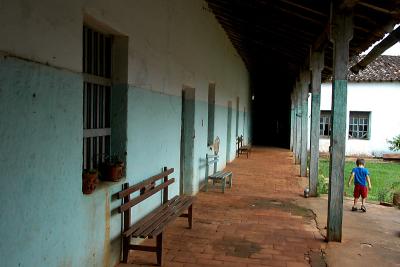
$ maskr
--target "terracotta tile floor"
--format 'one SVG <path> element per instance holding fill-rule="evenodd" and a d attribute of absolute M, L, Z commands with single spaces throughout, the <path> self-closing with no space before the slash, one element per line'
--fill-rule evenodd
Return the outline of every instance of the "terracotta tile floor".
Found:
<path fill-rule="evenodd" d="M 293 165 L 291 153 L 287 150 L 274 148 L 255 148 L 248 159 L 243 155 L 227 166 L 226 170 L 231 170 L 234 174 L 233 187 L 222 194 L 220 190 L 214 190 L 198 193 L 194 208 L 194 226 L 192 230 L 187 229 L 187 221 L 183 218 L 179 218 L 167 228 L 164 240 L 164 266 L 232 266 L 283 266 L 292 267 L 309 266 L 310 253 L 318 253 L 325 244 L 315 225 L 314 214 L 310 211 L 295 205 L 292 200 L 300 198 L 303 190 L 300 185 L 301 179 L 298 175 L 298 166 Z M 130 255 L 129 262 L 134 266 L 153 266 L 156 261 L 155 253 L 133 251 Z"/>

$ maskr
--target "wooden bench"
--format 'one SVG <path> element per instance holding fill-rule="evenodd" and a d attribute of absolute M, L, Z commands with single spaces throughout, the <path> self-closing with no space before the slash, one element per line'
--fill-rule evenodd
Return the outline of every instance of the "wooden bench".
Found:
<path fill-rule="evenodd" d="M 174 182 L 174 178 L 169 179 L 167 176 L 174 172 L 174 168 L 168 169 L 164 166 L 164 171 L 145 180 L 137 184 L 130 186 L 126 183 L 123 190 L 117 193 L 117 199 L 123 199 L 122 205 L 118 207 L 118 212 L 123 214 L 123 229 L 122 238 L 123 242 L 122 249 L 122 259 L 125 264 L 127 262 L 129 250 L 138 250 L 150 252 L 155 252 L 157 256 L 157 264 L 162 265 L 163 232 L 166 226 L 178 217 L 184 217 L 188 218 L 189 229 L 193 228 L 193 217 L 192 219 L 194 197 L 184 195 L 178 196 L 168 199 L 168 186 Z M 131 208 L 153 195 L 162 190 L 162 203 L 159 207 L 155 209 L 135 223 L 131 226 Z M 130 240 L 133 238 L 149 239 L 156 238 L 156 246 L 133 245 Z M 129 196 L 139 190 L 139 194 L 132 198 Z M 162 178 L 163 182 L 156 182 Z"/>
<path fill-rule="evenodd" d="M 227 183 L 228 183 L 230 189 L 232 186 L 232 172 L 228 171 L 227 172 L 223 171 L 218 171 L 217 173 L 217 165 L 219 157 L 218 155 L 210 155 L 206 154 L 206 172 L 205 187 L 205 191 L 208 191 L 208 188 L 209 180 L 212 180 L 213 188 L 215 187 L 215 183 L 219 183 L 221 184 L 222 192 L 225 192 L 225 188 Z M 213 172 L 210 176 L 209 174 L 209 165 L 210 165 L 213 164 Z"/>
<path fill-rule="evenodd" d="M 237 157 L 241 156 L 239 155 L 242 154 L 246 154 L 247 158 L 248 158 L 251 151 L 251 144 L 243 145 L 243 136 L 239 136 L 240 137 L 237 137 L 236 145 L 237 143 L 237 148 L 236 153 L 237 151 Z"/>
<path fill-rule="evenodd" d="M 400 159 L 400 153 L 392 153 L 388 154 L 383 154 L 383 160 L 399 161 Z"/>

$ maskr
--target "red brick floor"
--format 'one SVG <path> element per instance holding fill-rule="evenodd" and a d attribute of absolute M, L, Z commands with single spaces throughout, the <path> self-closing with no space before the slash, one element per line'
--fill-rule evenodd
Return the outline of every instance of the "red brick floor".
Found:
<path fill-rule="evenodd" d="M 183 218 L 178 218 L 175 223 L 169 226 L 166 231 L 164 241 L 164 266 L 177 266 L 181 267 L 200 266 L 281 266 L 294 267 L 309 266 L 309 251 L 320 251 L 324 246 L 323 239 L 315 225 L 312 211 L 293 205 L 293 199 L 300 198 L 303 190 L 300 185 L 300 177 L 298 177 L 298 166 L 293 166 L 291 153 L 287 150 L 274 148 L 255 148 L 248 159 L 243 155 L 227 166 L 226 170 L 230 170 L 234 173 L 233 188 L 227 190 L 224 195 L 218 190 L 198 193 L 194 208 L 194 226 L 192 230 L 187 229 L 187 221 Z M 130 255 L 129 262 L 136 266 L 152 266 L 157 261 L 154 253 L 134 251 Z"/>

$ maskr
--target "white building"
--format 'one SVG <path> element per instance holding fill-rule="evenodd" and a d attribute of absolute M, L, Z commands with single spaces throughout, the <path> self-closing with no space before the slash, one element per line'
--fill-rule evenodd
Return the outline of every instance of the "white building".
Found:
<path fill-rule="evenodd" d="M 364 70 L 359 72 L 357 75 L 349 73 L 348 82 L 347 115 L 347 128 L 348 136 L 346 144 L 346 155 L 350 156 L 355 155 L 371 156 L 380 157 L 382 154 L 390 151 L 387 141 L 400 133 L 400 56 L 380 56 Z M 330 141 L 329 137 L 332 85 L 329 83 L 324 83 L 321 88 L 321 107 L 320 130 L 320 152 L 329 152 Z"/>

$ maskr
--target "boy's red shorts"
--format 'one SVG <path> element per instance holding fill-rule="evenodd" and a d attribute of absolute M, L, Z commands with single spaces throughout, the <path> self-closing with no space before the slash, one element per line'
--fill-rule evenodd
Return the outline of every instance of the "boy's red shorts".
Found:
<path fill-rule="evenodd" d="M 359 198 L 361 194 L 362 199 L 363 198 L 367 198 L 368 192 L 367 186 L 364 186 L 359 184 L 355 184 L 354 191 L 354 198 Z"/>

